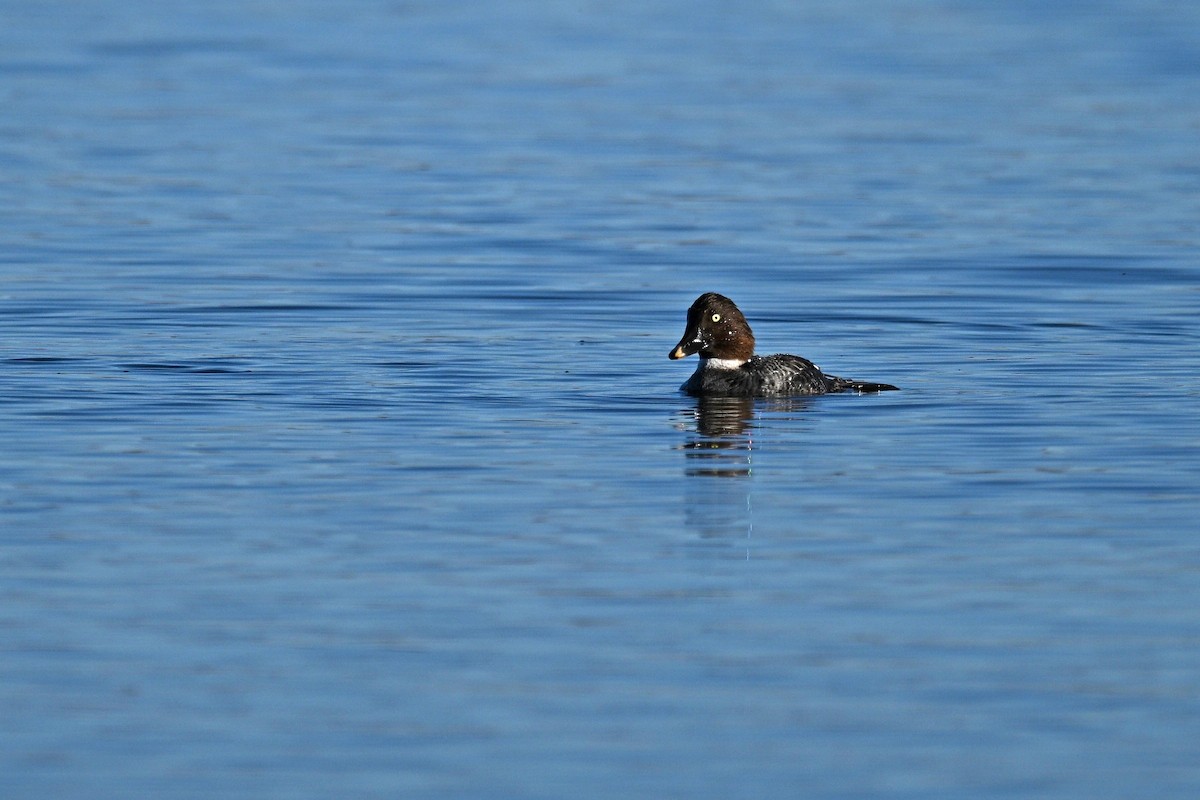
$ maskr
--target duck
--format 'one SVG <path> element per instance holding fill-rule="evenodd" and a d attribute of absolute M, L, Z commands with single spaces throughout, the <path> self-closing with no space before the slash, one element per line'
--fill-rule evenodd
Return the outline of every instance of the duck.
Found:
<path fill-rule="evenodd" d="M 679 387 L 685 394 L 701 397 L 767 397 L 817 395 L 844 392 L 871 393 L 898 390 L 896 386 L 884 383 L 854 380 L 826 374 L 814 363 L 802 357 L 786 354 L 759 356 L 754 354 L 755 338 L 744 315 L 731 299 L 715 292 L 700 294 L 688 311 L 684 335 L 667 356 L 674 361 L 695 354 L 700 355 L 697 370 Z"/>

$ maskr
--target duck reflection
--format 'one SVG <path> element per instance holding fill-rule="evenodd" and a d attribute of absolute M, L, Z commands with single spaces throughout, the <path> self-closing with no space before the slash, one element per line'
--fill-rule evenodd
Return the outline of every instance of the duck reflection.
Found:
<path fill-rule="evenodd" d="M 771 422 L 791 419 L 805 410 L 811 398 L 764 399 L 704 397 L 696 400 L 696 405 L 680 413 L 679 429 L 687 433 L 684 443 L 679 446 L 685 457 L 686 488 L 685 523 L 704 539 L 739 537 L 751 538 L 753 530 L 751 491 L 755 439 L 763 429 L 761 422 L 756 422 L 756 414 L 767 416 Z M 749 558 L 748 542 L 745 556 Z"/>
<path fill-rule="evenodd" d="M 679 448 L 684 452 L 686 481 L 684 511 L 685 525 L 703 539 L 724 539 L 747 538 L 745 558 L 749 558 L 749 542 L 753 526 L 750 494 L 754 427 L 754 400 L 749 398 L 706 398 L 698 398 L 695 406 L 682 412 L 679 428 L 688 434 Z"/>
<path fill-rule="evenodd" d="M 705 397 L 697 399 L 695 407 L 680 412 L 682 421 L 677 427 L 689 433 L 688 440 L 679 448 L 684 450 L 687 463 L 686 473 L 690 476 L 746 477 L 751 474 L 754 433 L 762 427 L 755 420 L 756 415 L 768 417 L 772 423 L 799 419 L 809 408 L 813 398 L 803 397 L 770 399 Z"/>
<path fill-rule="evenodd" d="M 690 410 L 693 424 L 685 424 L 684 428 L 692 433 L 683 446 L 687 466 L 685 471 L 690 476 L 744 477 L 750 475 L 753 443 L 751 433 L 754 414 L 754 401 L 750 398 L 700 398 L 695 409 Z"/>

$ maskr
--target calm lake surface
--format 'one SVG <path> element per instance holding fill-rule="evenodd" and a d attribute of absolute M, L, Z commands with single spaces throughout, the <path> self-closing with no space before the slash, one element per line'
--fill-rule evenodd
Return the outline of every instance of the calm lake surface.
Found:
<path fill-rule="evenodd" d="M 92 2 L 0 4 L 0 794 L 7 798 L 1131 798 L 1196 798 L 1200 787 L 1200 5 L 1160 2 L 899 2 L 698 4 L 678 2 Z M 772 402 L 699 402 L 676 391 L 696 363 L 667 361 L 692 299 L 707 290 L 734 297 L 755 327 L 761 352 L 798 352 L 838 375 L 897 383 L 901 392 Z"/>

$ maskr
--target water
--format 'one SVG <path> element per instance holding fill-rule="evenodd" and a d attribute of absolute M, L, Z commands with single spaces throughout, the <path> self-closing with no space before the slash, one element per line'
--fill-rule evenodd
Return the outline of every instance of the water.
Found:
<path fill-rule="evenodd" d="M 381 4 L 0 4 L 0 599 L 0 784 L 6 797 L 1016 797 L 1194 797 L 1200 788 L 1200 578 L 1199 273 L 1200 11 L 1169 3 L 958 3 L 744 4 L 729 10 L 677 3 Z M 675 392 L 693 366 L 666 360 L 692 298 L 708 289 L 730 294 L 748 314 L 763 350 L 802 353 L 836 374 L 900 384 L 900 393 L 755 403 L 700 403 Z"/>

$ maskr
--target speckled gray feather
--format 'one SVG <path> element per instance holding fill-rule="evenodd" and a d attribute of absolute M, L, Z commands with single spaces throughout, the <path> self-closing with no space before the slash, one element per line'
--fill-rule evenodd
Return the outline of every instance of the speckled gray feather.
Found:
<path fill-rule="evenodd" d="M 801 357 L 784 354 L 766 356 L 755 356 L 741 366 L 733 369 L 715 367 L 704 361 L 692 376 L 680 387 L 685 393 L 698 396 L 785 396 L 812 395 L 845 391 L 876 391 L 892 388 L 885 385 L 850 380 L 823 374 L 815 364 Z"/>

